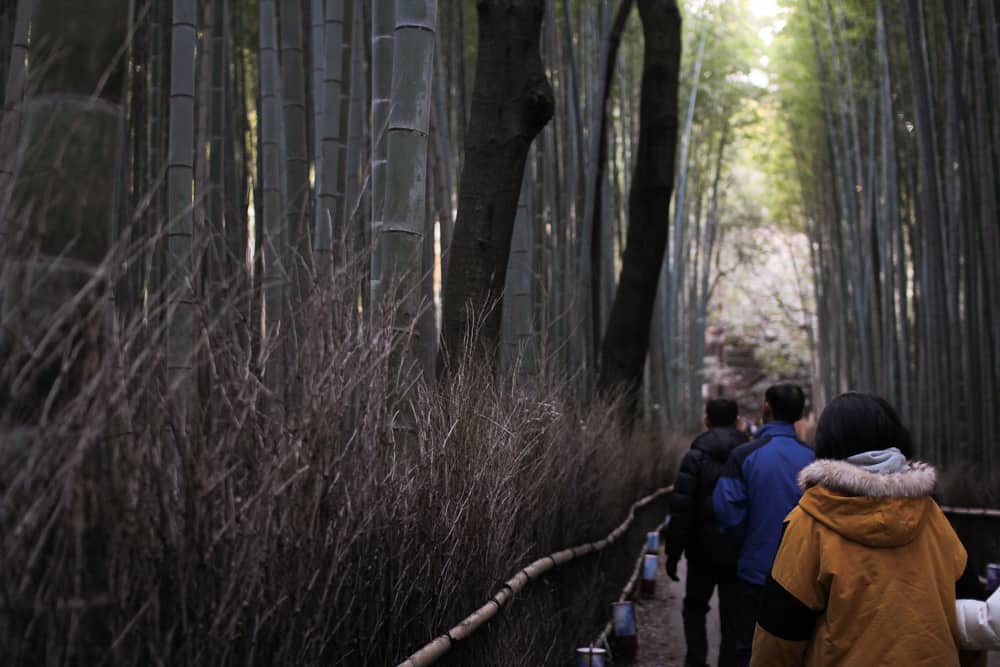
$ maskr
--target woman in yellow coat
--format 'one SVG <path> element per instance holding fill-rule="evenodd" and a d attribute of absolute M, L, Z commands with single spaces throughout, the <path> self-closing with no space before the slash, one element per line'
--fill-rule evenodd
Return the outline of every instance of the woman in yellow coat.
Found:
<path fill-rule="evenodd" d="M 898 666 L 947 667 L 978 663 L 982 656 L 959 655 L 955 597 L 975 597 L 964 585 L 979 585 L 972 572 L 966 570 L 968 555 L 933 498 L 937 478 L 933 467 L 908 460 L 911 447 L 909 434 L 891 405 L 879 397 L 852 392 L 835 398 L 821 415 L 816 434 L 816 461 L 800 471 L 799 483 L 804 492 L 798 506 L 786 517 L 783 538 L 769 577 L 755 635 L 751 665 L 755 667 L 810 666 Z"/>

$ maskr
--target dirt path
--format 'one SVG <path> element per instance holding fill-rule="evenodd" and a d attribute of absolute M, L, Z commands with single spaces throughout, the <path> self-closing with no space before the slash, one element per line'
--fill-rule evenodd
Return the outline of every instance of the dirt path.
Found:
<path fill-rule="evenodd" d="M 659 555 L 659 566 L 657 570 L 656 597 L 652 599 L 640 600 L 636 610 L 637 629 L 639 642 L 638 660 L 634 664 L 638 667 L 683 667 L 686 648 L 681 614 L 686 573 L 686 561 L 682 559 L 678 569 L 680 582 L 673 582 L 666 576 L 663 566 L 665 557 L 661 548 Z M 709 643 L 709 664 L 716 664 L 719 645 L 719 627 L 717 611 L 717 597 L 713 596 L 707 620 Z"/>

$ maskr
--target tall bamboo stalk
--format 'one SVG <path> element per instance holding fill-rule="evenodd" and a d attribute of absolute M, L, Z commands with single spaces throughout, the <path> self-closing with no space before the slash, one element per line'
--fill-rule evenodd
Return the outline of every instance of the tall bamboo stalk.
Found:
<path fill-rule="evenodd" d="M 350 63 L 351 73 L 348 106 L 345 181 L 345 236 L 350 242 L 348 247 L 351 252 L 362 256 L 371 248 L 368 209 L 363 205 L 362 194 L 371 190 L 367 187 L 362 191 L 362 165 L 369 165 L 370 152 L 363 149 L 365 145 L 365 120 L 368 116 L 364 107 L 367 88 L 364 76 L 364 48 L 367 43 L 361 8 L 361 0 L 354 0 L 353 6 L 354 14 Z M 370 302 L 370 279 L 364 278 L 362 288 L 362 302 L 367 309 Z"/>
<path fill-rule="evenodd" d="M 504 299 L 502 367 L 508 371 L 516 370 L 518 384 L 529 383 L 535 372 L 536 352 L 533 344 L 535 329 L 533 321 L 533 275 L 532 202 L 534 194 L 534 183 L 532 164 L 530 160 L 523 177 L 512 237 Z"/>
<path fill-rule="evenodd" d="M 679 172 L 674 205 L 673 238 L 673 258 L 665 258 L 664 272 L 666 279 L 666 301 L 663 312 L 663 329 L 667 369 L 666 394 L 665 399 L 668 418 L 676 417 L 677 395 L 674 389 L 679 383 L 673 373 L 678 352 L 678 334 L 680 323 L 677 310 L 680 292 L 683 288 L 683 274 L 681 270 L 684 246 L 682 238 L 687 226 L 685 213 L 688 203 L 686 198 L 691 140 L 705 46 L 708 35 L 707 31 L 702 31 L 692 71 L 691 84 L 684 124 L 680 139 Z"/>
<path fill-rule="evenodd" d="M 8 225 L 7 216 L 19 152 L 18 147 L 21 119 L 20 105 L 25 96 L 26 64 L 28 45 L 28 32 L 34 0 L 18 0 L 10 54 L 10 60 L 5 80 L 3 112 L 0 116 L 0 247 L 8 247 L 7 230 Z M 1 318 L 3 308 L 0 308 Z"/>
<path fill-rule="evenodd" d="M 192 391 L 192 370 L 195 272 L 194 268 L 192 183 L 194 179 L 195 60 L 197 34 L 197 3 L 193 0 L 173 0 L 168 172 L 167 288 L 167 363 L 168 379 L 176 393 L 180 419 L 185 420 Z"/>
<path fill-rule="evenodd" d="M 206 39 L 210 62 L 210 97 L 207 101 L 209 116 L 209 139 L 208 190 L 205 194 L 207 206 L 207 221 L 211 252 L 208 270 L 213 279 L 210 291 L 217 306 L 223 297 L 223 288 L 234 275 L 235 258 L 230 256 L 227 244 L 226 227 L 236 222 L 226 220 L 225 201 L 226 190 L 225 157 L 225 138 L 227 130 L 226 106 L 227 59 L 226 0 L 212 0 L 209 8 L 211 17 L 211 40 Z"/>
<path fill-rule="evenodd" d="M 384 220 L 379 233 L 378 242 L 382 264 L 379 282 L 392 298 L 393 330 L 402 337 L 409 354 L 399 353 L 394 373 L 405 377 L 408 372 L 405 366 L 414 365 L 424 347 L 435 345 L 436 340 L 425 340 L 416 324 L 422 310 L 433 306 L 424 302 L 420 284 L 425 271 L 433 267 L 423 267 L 421 261 L 425 235 L 433 232 L 433 221 L 427 218 L 427 190 L 428 138 L 430 123 L 437 9 L 436 0 L 409 1 L 396 0 L 391 103 L 386 132 L 387 153 Z"/>
<path fill-rule="evenodd" d="M 308 208 L 310 203 L 309 160 L 306 101 L 306 75 L 304 55 L 303 20 L 300 0 L 280 0 L 280 48 L 282 71 L 282 112 L 285 153 L 284 159 L 287 194 L 284 203 L 284 216 L 288 237 L 284 265 L 292 280 L 292 289 L 286 302 L 290 309 L 289 316 L 291 327 L 288 352 L 290 360 L 296 358 L 305 332 L 301 309 L 311 290 L 313 272 Z"/>
<path fill-rule="evenodd" d="M 372 195 L 371 236 L 373 240 L 379 239 L 384 218 L 384 208 L 386 192 L 386 148 L 385 137 L 389 113 L 393 66 L 393 34 L 395 9 L 393 0 L 373 0 L 371 10 L 372 21 L 371 102 L 371 120 L 370 125 L 372 154 L 371 161 L 371 191 Z M 383 274 L 382 266 L 384 259 L 381 253 L 382 243 L 375 242 L 371 263 L 371 298 L 378 308 L 384 299 L 384 289 L 380 281 Z"/>
<path fill-rule="evenodd" d="M 315 250 L 318 278 L 324 282 L 328 279 L 336 262 L 334 250 L 335 242 L 342 236 L 344 229 L 344 192 L 346 171 L 347 111 L 344 101 L 350 99 L 345 73 L 350 74 L 350 29 L 353 23 L 353 4 L 327 0 L 324 35 L 325 44 L 321 94 L 323 98 L 322 113 L 317 123 L 320 139 L 320 162 L 323 168 L 317 172 L 318 207 L 316 222 Z"/>
<path fill-rule="evenodd" d="M 275 5 L 274 0 L 261 0 L 259 37 L 261 78 L 260 88 L 261 182 L 261 211 L 258 219 L 262 228 L 263 284 L 265 319 L 264 336 L 267 359 L 265 374 L 266 385 L 280 403 L 284 397 L 286 365 L 284 340 L 286 321 L 283 314 L 288 276 L 285 265 L 287 232 L 282 216 L 281 162 L 280 158 L 281 108 L 278 85 L 279 72 Z"/>

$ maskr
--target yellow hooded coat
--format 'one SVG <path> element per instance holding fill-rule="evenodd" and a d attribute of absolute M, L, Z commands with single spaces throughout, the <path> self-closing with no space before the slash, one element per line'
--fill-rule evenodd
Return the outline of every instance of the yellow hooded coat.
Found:
<path fill-rule="evenodd" d="M 880 666 L 949 667 L 972 663 L 961 660 L 956 642 L 956 583 L 966 567 L 966 551 L 931 495 L 937 480 L 932 467 L 917 462 L 901 473 L 885 474 L 871 473 L 844 461 L 820 460 L 802 470 L 798 480 L 804 492 L 799 504 L 786 518 L 784 535 L 769 579 L 754 639 L 752 667 L 811 666 Z"/>

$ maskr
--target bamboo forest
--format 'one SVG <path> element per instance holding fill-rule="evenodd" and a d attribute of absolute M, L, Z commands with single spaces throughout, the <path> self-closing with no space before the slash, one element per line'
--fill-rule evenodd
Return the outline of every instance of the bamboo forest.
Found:
<path fill-rule="evenodd" d="M 912 435 L 914 457 L 938 469 L 937 499 L 947 507 L 1000 509 L 1000 1 L 992 0 L 0 0 L 0 665 L 570 665 L 577 647 L 593 647 L 649 533 L 664 520 L 679 465 L 715 397 L 737 401 L 741 424 L 756 432 L 769 385 L 795 383 L 807 398 L 797 437 L 811 444 L 817 420 L 835 397 L 849 391 L 872 393 L 892 403 Z M 996 521 L 956 530 L 972 554 L 1000 561 Z M 678 628 L 656 635 L 682 657 L 686 638 Z"/>

